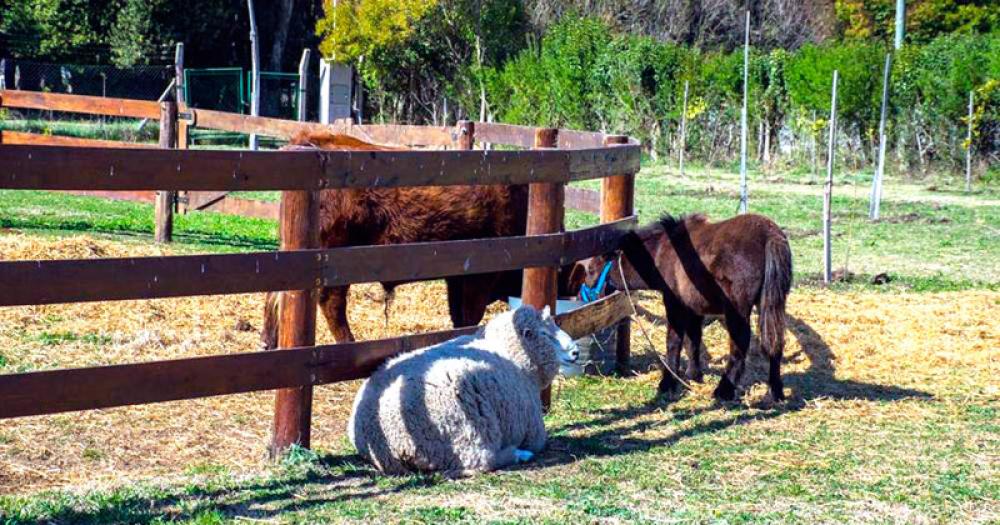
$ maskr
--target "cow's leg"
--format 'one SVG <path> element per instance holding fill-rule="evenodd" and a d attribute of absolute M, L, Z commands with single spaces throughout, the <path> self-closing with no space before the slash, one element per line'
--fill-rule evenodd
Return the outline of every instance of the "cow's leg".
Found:
<path fill-rule="evenodd" d="M 446 278 L 447 294 L 449 310 L 449 314 L 454 327 L 458 327 L 465 326 L 464 312 L 462 307 L 464 286 L 465 282 L 463 277 L 451 277 Z"/>
<path fill-rule="evenodd" d="M 326 319 L 330 330 L 336 342 L 340 343 L 351 342 L 355 340 L 350 328 L 347 313 L 347 306 L 349 290 L 349 286 L 323 288 L 320 293 L 319 304 Z"/>
<path fill-rule="evenodd" d="M 454 327 L 460 327 L 476 325 L 483 319 L 487 307 L 492 301 L 494 289 L 498 282 L 498 274 L 481 274 L 465 276 L 453 277 L 446 280 L 448 288 L 449 311 Z"/>

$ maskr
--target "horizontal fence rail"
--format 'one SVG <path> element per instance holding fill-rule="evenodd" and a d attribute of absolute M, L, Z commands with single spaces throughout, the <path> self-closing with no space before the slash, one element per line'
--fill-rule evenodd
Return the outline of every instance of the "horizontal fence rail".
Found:
<path fill-rule="evenodd" d="M 458 275 L 513 270 L 527 267 L 558 266 L 615 250 L 636 221 L 633 217 L 598 226 L 564 233 L 533 236 L 377 246 L 364 246 L 330 249 L 231 254 L 77 260 L 0 261 L 1 306 L 33 305 L 111 300 L 144 299 L 186 296 L 294 290 L 359 283 L 422 280 Z"/>
<path fill-rule="evenodd" d="M 158 102 L 141 100 L 110 98 L 91 96 L 60 94 L 29 91 L 9 90 L 0 90 L 0 106 L 28 109 L 47 110 L 109 116 L 154 119 L 160 119 L 160 106 Z"/>
<path fill-rule="evenodd" d="M 318 385 L 367 377 L 389 357 L 476 332 L 477 326 L 388 339 L 270 351 L 211 356 L 132 364 L 0 375 L 0 419 L 151 403 L 301 386 Z M 627 299 L 619 292 L 575 310 L 555 316 L 557 324 L 572 337 L 579 338 L 611 325 L 627 317 L 631 311 Z"/>
<path fill-rule="evenodd" d="M 181 115 L 187 124 L 195 127 L 248 134 L 259 134 L 286 140 L 303 131 L 343 133 L 374 144 L 401 146 L 412 148 L 452 148 L 458 139 L 455 128 L 447 127 L 404 125 L 353 124 L 349 123 L 325 124 L 246 115 L 203 109 L 187 108 Z M 159 104 L 151 101 L 96 97 L 67 94 L 9 90 L 0 90 L 0 106 L 114 116 L 153 119 L 159 118 Z M 513 146 L 529 150 L 533 145 L 535 127 L 490 123 L 476 123 L 477 142 Z M 558 149 L 584 149 L 601 148 L 605 137 L 603 133 L 572 130 L 559 130 Z"/>
<path fill-rule="evenodd" d="M 131 149 L 156 148 L 158 145 L 152 144 L 108 140 L 41 134 L 0 130 L 0 144 L 13 145 L 58 146 L 88 147 L 97 148 L 127 148 Z"/>
<path fill-rule="evenodd" d="M 117 149 L 44 146 L 0 145 L 0 189 L 97 190 L 190 190 L 199 191 L 284 190 L 308 190 L 346 188 L 379 188 L 413 186 L 480 185 L 506 185 L 539 182 L 566 182 L 599 178 L 638 171 L 640 159 L 639 147 L 625 146 L 578 150 L 491 151 L 257 151 Z"/>

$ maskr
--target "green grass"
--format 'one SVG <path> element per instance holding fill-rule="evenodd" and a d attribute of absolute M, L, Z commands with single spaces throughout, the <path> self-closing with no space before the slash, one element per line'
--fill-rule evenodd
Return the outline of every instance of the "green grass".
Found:
<path fill-rule="evenodd" d="M 860 174 L 849 174 L 836 180 L 833 202 L 833 268 L 846 268 L 858 277 L 848 287 L 867 287 L 872 276 L 886 272 L 893 280 L 891 285 L 882 289 L 947 290 L 974 288 L 996 288 L 1000 277 L 1000 189 L 993 188 L 968 195 L 960 193 L 949 195 L 924 190 L 920 186 L 895 180 L 887 182 L 879 222 L 868 221 L 868 188 L 870 177 Z M 773 219 L 788 232 L 791 240 L 796 277 L 800 281 L 817 280 L 822 269 L 822 186 L 790 182 L 775 176 L 770 182 L 762 174 L 752 173 L 750 177 L 750 209 Z M 738 182 L 733 174 L 716 170 L 693 169 L 682 179 L 670 168 L 654 165 L 644 169 L 637 178 L 636 209 L 642 223 L 664 214 L 705 213 L 716 220 L 734 216 L 738 204 Z M 575 228 L 596 223 L 594 216 L 570 211 L 567 217 L 567 227 Z M 588 181 L 580 186 L 597 189 L 597 181 Z"/>
<path fill-rule="evenodd" d="M 552 436 L 543 463 L 454 482 L 435 476 L 381 477 L 346 449 L 298 455 L 255 477 L 238 477 L 213 468 L 189 472 L 187 482 L 133 484 L 116 489 L 86 492 L 50 492 L 27 496 L 0 496 L 0 515 L 9 525 L 34 522 L 83 523 L 239 522 L 243 519 L 298 523 L 346 522 L 463 523 L 709 522 L 714 523 L 833 522 L 969 522 L 973 516 L 998 519 L 1000 493 L 997 466 L 982 462 L 998 444 L 995 430 L 981 426 L 997 409 L 978 402 L 963 402 L 956 396 L 926 402 L 874 400 L 868 410 L 874 418 L 852 417 L 851 402 L 829 403 L 821 411 L 795 404 L 778 408 L 713 408 L 686 401 L 673 406 L 646 402 L 648 384 L 611 379 L 583 378 L 565 386 L 547 423 Z M 886 414 L 911 411 L 918 403 L 920 416 L 885 420 Z M 970 406 L 956 414 L 955 407 Z"/>
<path fill-rule="evenodd" d="M 157 142 L 159 125 L 157 121 L 148 121 L 143 128 L 139 129 L 140 120 L 134 119 L 93 117 L 89 119 L 73 120 L 56 120 L 4 118 L 0 117 L 0 130 L 4 130 L 93 139 L 153 143 Z"/>
<path fill-rule="evenodd" d="M 853 356 L 840 347 L 837 374 L 790 373 L 785 382 L 799 394 L 782 406 L 716 406 L 701 396 L 688 396 L 673 404 L 650 399 L 655 382 L 587 377 L 562 382 L 546 424 L 551 436 L 547 451 L 536 463 L 457 482 L 434 476 L 380 477 L 344 444 L 318 453 L 296 449 L 279 463 L 249 477 L 211 463 L 179 466 L 176 478 L 130 482 L 114 487 L 0 496 L 0 524 L 33 523 L 332 523 L 665 523 L 1000 522 L 1000 405 L 995 394 L 983 395 L 985 379 L 951 382 L 970 370 L 933 364 L 938 356 L 913 356 L 912 363 L 899 363 L 899 376 L 881 377 L 881 384 L 850 376 Z M 847 174 L 835 186 L 834 260 L 860 275 L 856 281 L 836 285 L 835 290 L 930 291 L 1000 288 L 1000 192 L 995 188 L 980 189 L 971 195 L 892 179 L 887 186 L 882 222 L 867 222 L 866 174 Z M 151 206 L 37 191 L 0 191 L 0 227 L 44 235 L 96 234 L 138 242 L 151 240 Z M 771 216 L 790 233 L 799 283 L 807 283 L 819 272 L 821 188 L 802 174 L 780 178 L 751 174 L 751 210 Z M 683 180 L 664 166 L 645 167 L 638 180 L 637 209 L 644 222 L 666 213 L 704 212 L 717 219 L 734 215 L 736 179 L 731 173 L 696 168 Z M 176 217 L 176 237 L 181 251 L 235 251 L 275 249 L 275 222 L 197 213 Z M 57 352 L 60 345 L 79 341 L 96 346 L 107 342 L 101 334 L 43 332 L 26 337 Z M 567 222 L 571 229 L 596 222 L 596 218 L 572 211 Z M 99 446 L 91 445 L 79 453 L 97 466 L 105 457 Z M 886 271 L 894 280 L 883 287 L 867 283 L 871 275 Z M 275 192 L 249 194 L 249 198 L 274 198 Z"/>
<path fill-rule="evenodd" d="M 69 195 L 43 191 L 0 190 L 0 227 L 36 233 L 61 235 L 77 233 L 93 233 L 111 235 L 129 240 L 148 241 L 152 240 L 153 222 L 152 205 L 148 204 Z M 214 213 L 192 213 L 175 215 L 175 238 L 182 249 L 210 251 L 230 251 L 271 250 L 277 248 L 276 223 L 270 220 L 237 217 Z"/>

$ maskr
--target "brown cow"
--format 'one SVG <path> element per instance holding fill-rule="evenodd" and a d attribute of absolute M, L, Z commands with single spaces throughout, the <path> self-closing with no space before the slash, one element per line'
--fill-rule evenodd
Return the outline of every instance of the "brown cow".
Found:
<path fill-rule="evenodd" d="M 324 190 L 320 192 L 320 243 L 323 248 L 472 239 L 524 235 L 526 230 L 527 186 L 459 186 L 346 189 Z M 521 271 L 450 277 L 446 279 L 450 315 L 455 327 L 479 324 L 489 303 L 519 293 Z M 337 342 L 354 341 L 347 317 L 348 285 L 321 289 L 319 305 Z M 301 133 L 292 139 L 286 149 L 318 148 L 324 150 L 388 150 L 395 149 L 368 144 L 348 136 L 323 132 Z M 270 293 L 266 302 L 262 343 L 265 348 L 275 348 L 277 340 L 277 294 Z M 382 283 L 388 299 L 399 282 Z"/>

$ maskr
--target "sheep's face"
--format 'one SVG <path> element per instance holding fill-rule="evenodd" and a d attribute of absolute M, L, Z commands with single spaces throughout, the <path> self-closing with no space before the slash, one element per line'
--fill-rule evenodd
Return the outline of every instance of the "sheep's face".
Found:
<path fill-rule="evenodd" d="M 551 315 L 549 307 L 547 305 L 542 312 L 542 319 L 546 326 L 555 336 L 557 347 L 557 356 L 560 365 L 568 365 L 576 363 L 579 357 L 579 349 L 571 336 L 564 331 L 555 323 L 555 319 Z"/>
<path fill-rule="evenodd" d="M 485 335 L 494 349 L 514 362 L 533 378 L 541 390 L 550 385 L 558 371 L 561 363 L 573 363 L 578 358 L 579 352 L 571 337 L 557 326 L 546 308 L 542 313 L 529 306 L 523 306 L 513 311 L 502 314 L 486 325 Z"/>

